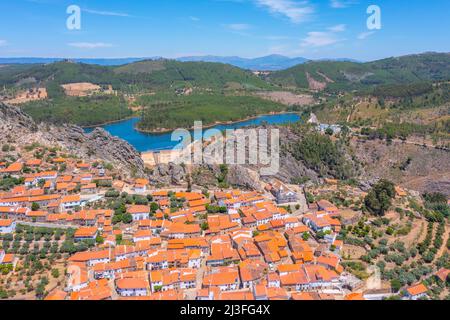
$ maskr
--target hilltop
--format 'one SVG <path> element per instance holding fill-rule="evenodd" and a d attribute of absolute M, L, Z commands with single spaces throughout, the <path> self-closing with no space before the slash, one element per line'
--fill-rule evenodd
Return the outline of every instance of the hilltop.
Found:
<path fill-rule="evenodd" d="M 368 91 L 379 85 L 406 84 L 428 81 L 442 81 L 450 79 L 450 53 L 423 53 L 425 54 L 403 56 L 364 63 L 359 63 L 344 61 L 328 61 L 310 62 L 290 68 L 286 70 L 275 72 L 267 76 L 266 80 L 273 84 L 289 88 L 300 88 L 316 90 L 341 91 L 357 90 Z"/>
<path fill-rule="evenodd" d="M 28 87 L 39 84 L 47 87 L 56 84 L 83 82 L 90 82 L 100 85 L 111 85 L 118 90 L 128 91 L 132 90 L 165 89 L 186 86 L 194 86 L 213 89 L 222 89 L 236 86 L 242 89 L 265 89 L 270 88 L 274 85 L 286 88 L 297 88 L 319 90 L 328 89 L 332 91 L 363 90 L 368 90 L 380 85 L 401 84 L 407 84 L 428 81 L 442 81 L 450 79 L 450 53 L 425 53 L 423 54 L 391 58 L 364 63 L 348 61 L 309 61 L 284 70 L 270 73 L 265 78 L 261 78 L 248 71 L 228 64 L 212 62 L 194 61 L 185 62 L 162 59 L 140 61 L 118 66 L 104 66 L 63 61 L 48 64 L 8 65 L 0 67 L 0 85 L 8 87 Z M 276 56 L 269 56 L 262 60 L 277 60 L 282 58 Z"/>
<path fill-rule="evenodd" d="M 7 105 L 0 103 L 0 143 L 21 147 L 46 145 L 65 150 L 65 152 L 81 159 L 90 159 L 93 161 L 100 159 L 113 164 L 125 175 L 140 174 L 144 174 L 144 164 L 139 154 L 134 147 L 130 145 L 125 141 L 111 135 L 103 129 L 98 128 L 89 134 L 85 133 L 83 129 L 77 126 L 69 125 L 56 126 L 44 124 L 38 124 L 29 116 L 16 107 Z"/>
<path fill-rule="evenodd" d="M 156 91 L 167 94 L 173 100 L 186 90 L 204 92 L 209 95 L 223 95 L 224 91 L 230 91 L 231 95 L 236 91 L 249 92 L 259 90 L 268 90 L 271 86 L 266 82 L 250 72 L 232 66 L 219 63 L 191 62 L 180 62 L 169 60 L 148 60 L 117 67 L 93 65 L 65 61 L 43 65 L 8 65 L 0 68 L 0 86 L 4 86 L 5 90 L 0 96 L 5 101 L 15 101 L 18 95 L 26 97 L 30 95 L 29 90 L 38 88 L 46 94 L 46 98 L 22 99 L 25 103 L 20 106 L 37 121 L 43 121 L 57 124 L 68 123 L 86 126 L 93 126 L 123 119 L 132 116 L 131 104 L 135 97 L 144 94 L 151 95 Z M 85 85 L 100 88 L 96 92 L 88 93 L 84 96 L 68 96 L 62 87 L 68 84 Z M 244 115 L 255 115 L 256 109 Z M 262 103 L 268 104 L 263 99 L 254 98 Z M 213 117 L 212 121 L 221 120 Z M 267 112 L 274 111 L 266 108 Z"/>
<path fill-rule="evenodd" d="M 119 67 L 114 70 L 116 74 L 124 75 L 147 76 L 150 83 L 155 86 L 162 87 L 190 84 L 188 85 L 210 88 L 223 88 L 231 84 L 237 84 L 243 88 L 248 89 L 261 89 L 270 87 L 267 83 L 250 72 L 241 69 L 233 66 L 220 63 L 204 62 L 182 62 L 171 60 L 148 60 L 134 63 Z"/>
<path fill-rule="evenodd" d="M 30 83 L 54 81 L 58 83 L 91 82 L 98 84 L 111 84 L 117 89 L 132 85 L 138 85 L 149 88 L 156 87 L 164 87 L 188 83 L 193 86 L 211 87 L 222 87 L 230 83 L 239 83 L 242 87 L 257 88 L 266 88 L 270 85 L 265 80 L 276 85 L 312 89 L 318 89 L 322 86 L 335 90 L 355 90 L 385 84 L 401 84 L 428 81 L 440 81 L 450 79 L 450 53 L 425 53 L 391 58 L 362 63 L 346 60 L 341 61 L 331 60 L 312 61 L 302 58 L 288 58 L 276 55 L 253 59 L 245 59 L 237 57 L 219 57 L 213 56 L 180 58 L 176 60 L 162 59 L 153 59 L 136 61 L 124 59 L 123 62 L 132 61 L 119 66 L 107 66 L 69 61 L 57 61 L 52 63 L 22 64 L 5 64 L 0 69 L 0 86 L 22 85 L 24 81 Z M 282 68 L 252 68 L 251 64 L 269 65 L 288 60 L 295 66 L 289 65 L 287 69 L 270 73 L 264 80 L 243 69 L 273 70 Z M 240 67 L 234 66 L 238 61 L 244 61 Z M 95 59 L 87 61 L 95 62 Z"/>
<path fill-rule="evenodd" d="M 42 85 L 47 86 L 81 82 L 89 82 L 101 85 L 112 85 L 114 89 L 127 91 L 132 87 L 144 89 L 170 88 L 174 86 L 198 86 L 208 88 L 222 88 L 229 84 L 237 83 L 244 88 L 257 89 L 270 87 L 267 83 L 250 72 L 232 66 L 219 63 L 197 62 L 180 62 L 172 60 L 160 60 L 141 61 L 116 67 L 95 65 L 65 61 L 48 64 L 8 65 L 0 68 L 0 85 L 9 87 L 18 86 Z"/>
<path fill-rule="evenodd" d="M 351 95 L 348 100 L 363 96 L 369 97 L 374 96 L 381 100 L 392 97 L 409 99 L 411 95 L 423 95 L 423 105 L 429 105 L 428 96 L 433 84 L 450 81 L 450 53 L 425 53 L 362 63 L 347 61 L 310 61 L 285 70 L 259 74 L 224 63 L 194 61 L 189 62 L 161 59 L 139 61 L 119 66 L 103 66 L 63 61 L 47 64 L 19 64 L 0 66 L 0 86 L 5 88 L 0 92 L 0 101 L 26 101 L 20 106 L 36 120 L 54 123 L 70 123 L 85 126 L 94 126 L 142 114 L 151 116 L 139 128 L 146 130 L 177 127 L 187 121 L 171 120 L 171 118 L 198 115 L 210 124 L 220 121 L 233 121 L 265 113 L 285 111 L 298 111 L 305 106 L 297 103 L 293 106 L 273 97 L 270 93 L 303 94 L 314 95 L 314 102 L 325 101 L 323 111 L 331 110 L 339 105 L 337 98 L 345 94 Z M 68 96 L 62 87 L 68 84 L 85 85 L 99 88 L 96 92 L 83 96 Z M 154 110 L 160 110 L 158 116 L 165 120 L 163 126 L 155 126 Z M 235 108 L 220 108 L 221 100 L 226 106 L 229 101 L 235 104 Z M 267 97 L 274 100 L 270 105 L 260 97 Z M 268 60 L 282 59 L 277 56 L 271 56 Z M 436 102 L 444 100 L 434 94 Z M 200 103 L 196 106 L 192 105 L 192 101 Z M 39 92 L 45 92 L 44 96 L 39 96 Z M 33 95 L 28 90 L 34 90 Z"/>

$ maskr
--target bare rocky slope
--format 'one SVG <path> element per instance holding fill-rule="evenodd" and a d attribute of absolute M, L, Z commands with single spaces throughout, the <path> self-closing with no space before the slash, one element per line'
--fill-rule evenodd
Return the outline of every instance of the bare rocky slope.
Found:
<path fill-rule="evenodd" d="M 309 167 L 302 161 L 297 159 L 291 151 L 291 144 L 296 141 L 302 139 L 302 137 L 287 127 L 276 127 L 271 126 L 267 127 L 260 127 L 259 129 L 275 129 L 279 129 L 280 139 L 280 150 L 279 169 L 276 175 L 260 175 L 262 166 L 252 164 L 240 165 L 227 165 L 228 171 L 226 177 L 227 184 L 244 188 L 255 189 L 260 189 L 264 186 L 263 181 L 269 182 L 273 177 L 287 183 L 296 183 L 307 180 L 316 183 L 320 182 L 323 177 L 315 170 Z M 199 166 L 192 169 L 192 173 L 193 183 L 201 185 L 208 186 L 216 184 L 221 174 L 219 166 L 215 165 Z M 351 157 L 346 157 L 350 166 L 356 169 L 360 166 L 352 161 Z M 256 151 L 250 150 L 247 144 L 246 149 L 247 158 L 250 153 Z M 327 175 L 326 177 L 332 177 Z"/>
<path fill-rule="evenodd" d="M 354 139 L 351 144 L 356 156 L 361 164 L 363 171 L 360 177 L 363 180 L 375 180 L 381 178 L 389 179 L 407 188 L 423 192 L 440 192 L 450 196 L 450 152 L 445 150 L 438 149 L 399 142 L 395 141 L 391 144 L 377 140 L 369 141 L 365 141 Z"/>
<path fill-rule="evenodd" d="M 35 123 L 33 119 L 16 107 L 0 103 L 0 141 L 2 144 L 7 143 L 12 143 L 23 146 L 35 143 L 48 146 L 58 146 L 70 153 L 84 159 L 100 159 L 114 164 L 118 170 L 126 176 L 145 176 L 144 163 L 139 152 L 132 146 L 125 141 L 111 135 L 105 130 L 98 128 L 87 135 L 81 127 L 70 125 L 65 125 L 58 127 L 52 125 Z"/>
<path fill-rule="evenodd" d="M 404 143 L 394 141 L 390 144 L 380 140 L 369 141 L 353 138 L 348 145 L 340 150 L 351 168 L 350 176 L 360 181 L 362 187 L 368 187 L 380 179 L 384 178 L 409 189 L 421 192 L 440 192 L 450 196 L 450 151 Z M 305 178 L 314 183 L 318 182 L 327 177 L 332 178 L 333 174 L 320 174 L 315 170 L 311 168 L 303 161 L 296 158 L 290 149 L 291 143 L 302 139 L 302 136 L 287 127 L 280 127 L 281 152 L 280 157 L 280 170 L 275 176 L 260 176 L 258 172 L 260 167 L 254 165 L 236 166 L 229 166 L 227 180 L 228 184 L 251 188 L 261 188 L 261 181 L 268 181 L 274 177 L 286 183 L 296 183 L 300 181 L 305 181 Z M 220 176 L 220 171 L 217 166 L 202 166 L 194 169 L 192 175 L 194 184 L 209 185 L 215 184 Z"/>

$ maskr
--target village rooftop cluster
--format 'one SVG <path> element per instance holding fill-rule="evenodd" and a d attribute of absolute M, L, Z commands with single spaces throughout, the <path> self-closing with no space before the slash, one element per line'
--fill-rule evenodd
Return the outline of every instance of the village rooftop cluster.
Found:
<path fill-rule="evenodd" d="M 64 282 L 49 289 L 45 296 L 46 300 L 95 300 L 118 299 L 179 300 L 320 300 L 337 299 L 360 300 L 371 298 L 358 291 L 363 282 L 345 271 L 341 264 L 343 241 L 336 239 L 343 225 L 354 223 L 361 217 L 359 212 L 344 212 L 327 200 L 316 201 L 300 211 L 299 199 L 301 190 L 295 191 L 278 181 L 266 185 L 265 190 L 260 192 L 233 189 L 223 190 L 185 190 L 178 188 L 156 189 L 144 178 L 124 179 L 107 164 L 100 161 L 90 163 L 55 153 L 53 157 L 18 160 L 12 163 L 0 163 L 0 176 L 16 180 L 16 184 L 10 191 L 0 192 L 0 234 L 14 234 L 19 226 L 38 227 L 72 230 L 72 240 L 75 244 L 86 243 L 86 249 L 69 255 L 66 261 Z M 0 249 L 0 264 L 16 266 L 18 258 Z M 421 284 L 408 289 L 411 299 L 421 298 L 427 291 Z M 127 199 L 126 204 L 113 208 L 116 199 Z"/>

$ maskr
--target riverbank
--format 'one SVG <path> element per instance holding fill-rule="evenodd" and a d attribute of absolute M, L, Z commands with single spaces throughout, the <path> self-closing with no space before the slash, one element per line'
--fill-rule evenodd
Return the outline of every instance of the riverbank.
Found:
<path fill-rule="evenodd" d="M 137 118 L 139 118 L 139 116 L 135 115 L 134 115 L 118 120 L 109 121 L 104 123 L 88 126 L 80 126 L 81 128 L 86 129 L 94 129 L 98 127 L 103 127 L 109 125 L 118 123 L 126 121 Z"/>
<path fill-rule="evenodd" d="M 255 120 L 262 117 L 267 116 L 285 115 L 294 114 L 300 114 L 297 112 L 272 112 L 274 113 L 265 114 L 261 114 L 243 119 L 238 120 L 234 121 L 219 121 L 212 124 L 204 125 L 203 123 L 202 129 L 209 129 L 214 127 L 223 125 L 225 126 L 237 124 L 242 123 L 248 121 Z M 135 129 L 135 130 L 141 133 L 148 134 L 166 134 L 172 132 L 179 128 L 167 129 L 163 128 L 154 130 L 144 130 L 137 127 L 137 125 L 136 124 Z M 191 128 L 182 128 L 180 129 L 185 129 L 189 131 L 193 131 L 195 128 L 193 127 L 189 127 Z"/>
<path fill-rule="evenodd" d="M 126 141 L 136 148 L 139 152 L 146 152 L 150 151 L 157 152 L 163 152 L 168 150 L 172 150 L 181 144 L 177 138 L 175 142 L 172 139 L 172 131 L 165 133 L 146 133 L 136 130 L 136 126 L 139 121 L 139 117 L 133 117 L 127 120 L 117 122 L 101 127 L 112 135 L 120 138 Z M 302 117 L 297 113 L 288 112 L 290 113 L 283 113 L 264 115 L 253 117 L 249 120 L 242 120 L 238 122 L 230 123 L 225 123 L 218 125 L 211 125 L 207 128 L 215 128 L 221 131 L 229 129 L 235 129 L 247 127 L 261 126 L 263 123 L 267 123 L 271 125 L 282 125 L 299 121 Z M 84 129 L 87 133 L 92 132 L 93 129 Z"/>

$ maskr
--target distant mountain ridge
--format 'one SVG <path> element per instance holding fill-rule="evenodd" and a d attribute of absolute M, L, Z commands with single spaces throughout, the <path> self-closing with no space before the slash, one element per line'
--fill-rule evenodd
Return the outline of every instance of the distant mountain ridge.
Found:
<path fill-rule="evenodd" d="M 312 61 L 340 61 L 359 62 L 356 60 L 343 58 L 314 60 L 301 57 L 296 57 L 292 58 L 280 55 L 271 55 L 255 58 L 243 58 L 236 56 L 219 56 L 208 55 L 204 56 L 189 56 L 172 59 L 181 62 L 210 62 L 227 64 L 244 69 L 254 71 L 278 71 L 287 69 L 297 65 Z M 120 66 L 142 61 L 165 59 L 162 57 L 146 57 L 124 58 L 76 58 L 72 59 L 58 58 L 45 58 L 23 57 L 17 58 L 0 58 L 0 64 L 46 64 L 65 61 L 70 61 L 79 63 L 92 64 L 103 66 Z"/>
<path fill-rule="evenodd" d="M 450 53 L 433 53 L 429 52 L 362 63 L 347 61 L 308 61 L 280 71 L 274 71 L 267 75 L 255 75 L 248 69 L 222 63 L 198 61 L 184 62 L 159 58 L 155 60 L 144 60 L 117 66 L 105 66 L 73 62 L 75 60 L 43 64 L 7 64 L 0 67 L 0 86 L 14 86 L 41 85 L 55 89 L 61 84 L 80 82 L 90 82 L 101 85 L 112 85 L 115 90 L 127 90 L 131 86 L 138 90 L 196 87 L 214 89 L 251 90 L 277 88 L 299 88 L 303 89 L 339 91 L 360 90 L 367 91 L 383 85 L 397 85 L 450 80 Z M 278 55 L 270 58 L 261 58 L 266 64 L 281 59 Z"/>
<path fill-rule="evenodd" d="M 274 71 L 286 69 L 310 60 L 302 57 L 295 58 L 291 58 L 280 55 L 272 55 L 256 58 L 243 58 L 236 56 L 225 57 L 208 55 L 209 56 L 191 56 L 172 59 L 181 62 L 210 62 L 227 64 L 244 69 L 255 71 Z M 153 60 L 164 59 L 161 57 L 123 58 L 76 58 L 72 59 L 56 58 L 45 58 L 23 57 L 17 58 L 0 58 L 0 64 L 46 64 L 64 61 L 70 61 L 80 63 L 101 65 L 102 66 L 118 66 L 148 60 Z"/>
<path fill-rule="evenodd" d="M 244 69 L 255 71 L 274 71 L 286 69 L 294 66 L 300 64 L 307 62 L 309 59 L 301 57 L 293 58 L 286 57 L 281 55 L 270 55 L 266 56 L 257 58 L 243 58 L 235 56 L 228 57 L 214 56 L 201 56 L 183 57 L 176 59 L 179 61 L 186 62 L 193 61 L 212 62 L 230 64 L 238 67 Z"/>
<path fill-rule="evenodd" d="M 128 64 L 149 59 L 156 59 L 159 57 L 149 58 L 77 58 L 73 59 L 59 58 L 46 58 L 24 57 L 17 58 L 0 58 L 0 65 L 3 64 L 46 64 L 53 63 L 57 62 L 70 61 L 78 63 L 92 64 L 104 66 L 116 66 Z"/>

